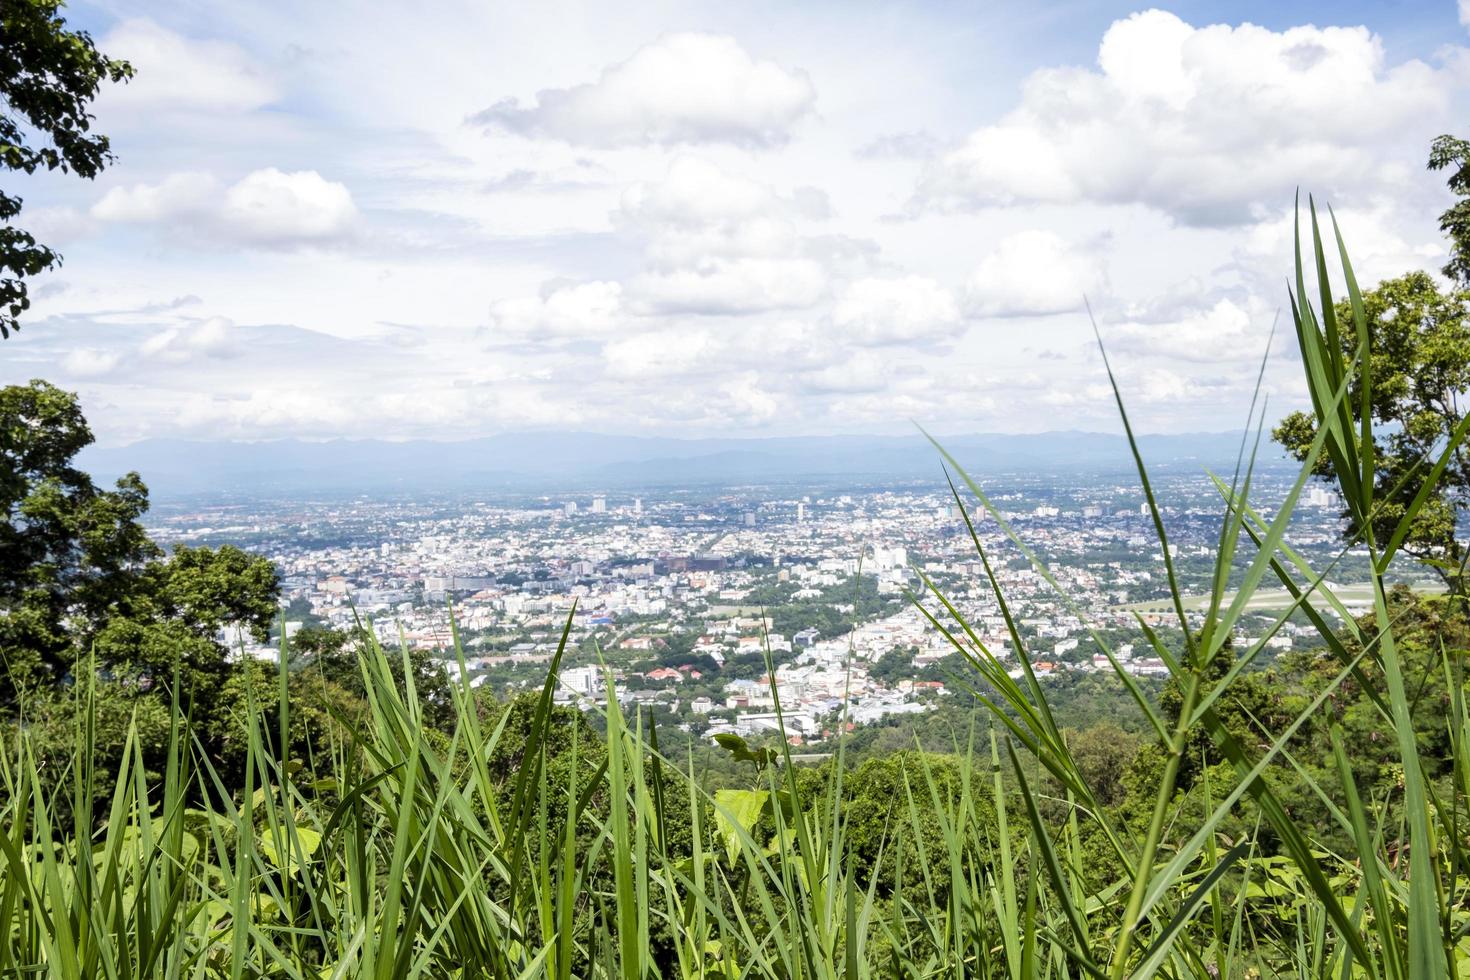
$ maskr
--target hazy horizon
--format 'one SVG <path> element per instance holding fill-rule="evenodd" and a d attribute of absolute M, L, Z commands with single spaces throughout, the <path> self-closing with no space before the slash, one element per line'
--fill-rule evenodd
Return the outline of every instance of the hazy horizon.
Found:
<path fill-rule="evenodd" d="M 560 432 L 504 434 L 460 441 L 343 439 L 315 442 L 292 439 L 251 442 L 149 440 L 118 448 L 90 447 L 78 457 L 82 466 L 107 481 L 136 470 L 157 495 L 164 497 L 206 493 L 265 492 L 285 495 L 348 490 L 365 494 L 493 487 L 527 490 L 536 488 L 735 485 L 811 481 L 921 481 L 942 479 L 942 454 L 921 434 L 689 439 Z M 1123 435 L 1074 431 L 1025 434 L 977 433 L 936 436 L 943 447 L 974 473 L 1018 472 L 1073 474 L 1082 471 L 1129 473 L 1133 460 Z M 1152 466 L 1231 467 L 1242 445 L 1241 433 L 1139 434 L 1137 442 Z M 1266 466 L 1284 459 L 1279 448 L 1269 443 L 1259 453 L 1259 462 Z"/>

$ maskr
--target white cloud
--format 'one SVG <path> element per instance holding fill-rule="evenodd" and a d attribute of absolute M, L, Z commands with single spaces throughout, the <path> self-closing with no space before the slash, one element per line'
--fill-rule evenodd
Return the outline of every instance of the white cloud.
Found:
<path fill-rule="evenodd" d="M 806 392 L 826 394 L 864 394 L 884 392 L 890 388 L 891 380 L 888 362 L 884 357 L 863 349 L 844 361 L 803 375 L 799 381 Z"/>
<path fill-rule="evenodd" d="M 867 345 L 921 343 L 951 339 L 964 328 L 957 302 L 949 291 L 935 281 L 914 275 L 898 278 L 863 278 L 847 285 L 837 299 L 832 310 L 832 321 L 837 330 L 836 342 Z"/>
<path fill-rule="evenodd" d="M 1094 301 L 1109 288 L 1102 260 L 1094 251 L 1075 246 L 1053 232 L 1028 230 L 1004 238 L 992 252 L 983 258 L 966 283 L 966 310 L 976 316 L 1023 316 L 1056 314 L 1081 309 L 1085 296 Z"/>
<path fill-rule="evenodd" d="M 615 217 L 618 224 L 644 238 L 649 262 L 663 268 L 675 268 L 711 257 L 770 257 L 797 252 L 801 246 L 797 223 L 801 220 L 824 221 L 831 209 L 823 192 L 806 187 L 789 196 L 780 195 L 770 186 L 729 172 L 703 158 L 681 155 L 673 160 L 665 177 L 657 182 L 636 182 L 626 189 Z"/>
<path fill-rule="evenodd" d="M 1459 20 L 1462 26 L 1470 29 L 1470 0 L 1458 0 L 1458 8 Z"/>
<path fill-rule="evenodd" d="M 1224 362 L 1259 363 L 1264 355 L 1273 320 L 1273 314 L 1265 308 L 1222 298 L 1207 306 L 1180 312 L 1162 321 L 1132 320 L 1102 328 L 1103 340 L 1110 352 L 1126 352 L 1133 355 L 1212 365 Z M 1277 348 L 1284 342 L 1290 344 L 1286 333 L 1278 331 Z"/>
<path fill-rule="evenodd" d="M 173 174 L 156 184 L 139 184 L 113 187 L 92 207 L 91 216 L 104 221 L 143 223 L 171 220 L 201 213 L 208 210 L 218 193 L 218 182 L 206 173 L 185 172 Z"/>
<path fill-rule="evenodd" d="M 60 246 L 88 236 L 95 231 L 96 224 L 86 213 L 75 208 L 64 206 L 25 208 L 19 222 L 39 240 L 51 246 Z"/>
<path fill-rule="evenodd" d="M 621 216 L 641 225 L 685 225 L 734 224 L 758 218 L 800 215 L 819 219 L 826 216 L 827 207 L 820 191 L 809 189 L 806 198 L 783 198 L 770 186 L 730 172 L 702 157 L 681 154 L 672 161 L 664 178 L 656 182 L 637 182 L 624 191 L 621 204 Z"/>
<path fill-rule="evenodd" d="M 647 273 L 634 278 L 629 284 L 638 312 L 653 314 L 688 313 L 712 315 L 753 313 L 806 308 L 818 302 L 826 291 L 828 273 L 818 261 L 797 257 L 769 258 L 732 258 L 709 256 L 692 267 Z"/>
<path fill-rule="evenodd" d="M 221 221 L 235 233 L 248 240 L 262 244 L 284 244 L 335 239 L 347 233 L 357 213 L 348 189 L 341 183 L 326 180 L 315 171 L 283 172 L 274 168 L 254 171 L 226 190 L 219 213 Z"/>
<path fill-rule="evenodd" d="M 1347 246 L 1356 276 L 1365 287 L 1387 278 L 1422 269 L 1436 270 L 1443 265 L 1445 249 L 1442 241 L 1412 243 L 1404 237 L 1402 208 L 1396 202 L 1384 200 L 1367 207 L 1348 207 L 1337 209 L 1335 215 Z M 1275 218 L 1254 224 L 1241 238 L 1234 255 L 1236 263 L 1259 284 L 1260 290 L 1286 301 L 1281 271 L 1290 269 L 1295 239 L 1294 216 L 1289 211 Z M 1331 234 L 1330 217 L 1324 214 L 1324 234 Z M 1310 220 L 1303 206 L 1303 224 Z M 1335 254 L 1328 258 L 1336 267 Z"/>
<path fill-rule="evenodd" d="M 794 124 L 813 110 L 816 92 L 805 72 L 785 69 L 769 61 L 757 61 L 731 37 L 697 33 L 668 34 L 638 50 L 627 60 L 604 69 L 597 82 L 539 92 L 529 107 L 512 100 L 501 101 L 473 117 L 474 122 L 528 136 L 547 136 L 577 144 L 608 147 L 648 144 L 727 143 L 748 147 L 766 147 L 785 143 Z"/>
<path fill-rule="evenodd" d="M 167 328 L 151 336 L 140 345 L 139 351 L 143 356 L 173 363 L 184 363 L 199 357 L 222 358 L 234 356 L 238 351 L 233 334 L 235 325 L 225 317 L 211 317 L 191 325 Z"/>
<path fill-rule="evenodd" d="M 743 314 L 810 307 L 820 300 L 827 290 L 828 271 L 824 263 L 809 253 L 798 222 L 824 220 L 829 210 L 824 196 L 814 191 L 784 196 L 764 184 L 731 173 L 703 159 L 684 155 L 675 159 L 663 181 L 635 183 L 625 191 L 617 218 L 620 225 L 644 240 L 646 271 L 628 283 L 632 308 L 643 314 L 674 313 Z"/>
<path fill-rule="evenodd" d="M 69 375 L 79 378 L 93 378 L 105 376 L 113 371 L 121 360 L 120 352 L 91 348 L 78 348 L 67 352 L 61 363 L 62 369 Z"/>
<path fill-rule="evenodd" d="M 343 239 L 351 233 L 358 214 L 350 193 L 344 184 L 327 180 L 315 171 L 283 172 L 273 167 L 252 172 L 224 189 L 210 174 L 177 172 L 159 183 L 112 187 L 92 208 L 91 215 L 103 221 L 166 224 L 169 231 L 265 248 L 286 248 Z"/>
<path fill-rule="evenodd" d="M 693 325 L 670 318 L 660 321 L 661 326 L 611 339 L 602 347 L 602 360 L 610 377 L 638 381 L 658 380 L 668 383 L 700 381 L 696 388 L 703 389 L 707 380 L 741 371 L 756 371 L 772 381 L 795 372 L 820 371 L 847 358 L 847 350 L 828 335 L 823 327 L 804 320 L 731 319 L 716 323 L 704 317 Z"/>
<path fill-rule="evenodd" d="M 1354 10 L 1385 37 L 1382 52 L 1367 30 L 1200 28 L 1154 12 L 1080 39 L 1076 22 L 1042 25 L 998 63 L 983 50 L 1006 20 L 989 10 L 897 19 L 861 9 L 812 44 L 813 20 L 794 8 L 680 13 L 668 7 L 598 8 L 569 28 L 563 6 L 459 5 L 447 16 L 406 21 L 380 0 L 355 19 L 241 0 L 205 22 L 177 5 L 149 10 L 185 49 L 170 66 L 118 47 L 143 73 L 96 111 L 119 156 L 97 184 L 36 179 L 21 223 L 67 253 L 65 269 L 35 284 L 31 321 L 0 368 L 11 381 L 53 375 L 84 393 L 104 441 L 153 435 L 460 437 L 531 425 L 695 434 L 905 430 L 908 417 L 976 431 L 1096 428 L 1116 420 L 1086 316 L 992 321 L 999 314 L 1049 314 L 1091 298 L 1140 429 L 1220 429 L 1239 420 L 1290 265 L 1290 222 L 1278 219 L 1295 186 L 1331 194 L 1362 282 L 1444 263 L 1435 218 L 1449 200 L 1443 174 L 1424 171 L 1426 141 L 1470 106 L 1470 45 L 1447 24 L 1453 9 Z M 783 112 L 757 88 L 641 83 L 655 74 L 639 45 L 689 24 L 740 38 L 742 66 L 768 58 L 799 86 Z M 1274 413 L 1302 404 L 1287 326 L 1266 376 Z M 506 94 L 523 97 L 489 137 L 464 116 Z M 1008 65 L 1039 63 L 1090 44 L 1078 67 L 1005 73 Z M 717 51 L 680 69 L 690 78 L 732 73 Z M 895 221 L 924 173 L 924 208 Z M 188 40 L 204 29 L 230 43 L 214 48 Z M 178 309 L 159 301 L 189 294 L 198 305 Z M 995 69 L 977 90 L 976 58 Z M 238 325 L 201 327 L 215 313 Z"/>
<path fill-rule="evenodd" d="M 130 61 L 137 73 L 125 86 L 104 86 L 98 101 L 105 113 L 119 107 L 139 110 L 182 109 L 216 112 L 245 111 L 268 105 L 280 96 L 275 84 L 240 46 L 226 41 L 189 39 L 146 19 L 131 19 L 121 22 L 98 43 L 110 56 Z"/>
<path fill-rule="evenodd" d="M 490 338 L 495 341 L 509 340 L 600 337 L 612 334 L 624 321 L 621 286 L 618 282 L 593 281 L 582 283 L 556 285 L 539 296 L 514 298 L 498 301 L 491 308 Z"/>
<path fill-rule="evenodd" d="M 920 207 L 958 208 L 1028 202 L 1143 203 L 1191 224 L 1236 224 L 1290 200 L 1296 181 L 1310 180 L 1315 188 L 1332 192 L 1385 179 L 1383 146 L 1448 118 L 1449 91 L 1464 82 L 1450 69 L 1436 69 L 1416 59 L 1388 66 L 1381 40 L 1364 27 L 1295 27 L 1278 33 L 1255 25 L 1192 27 L 1169 12 L 1150 10 L 1113 23 L 1100 44 L 1097 70 L 1071 67 L 1039 70 L 1027 78 L 1019 104 L 996 123 L 977 130 L 960 147 L 942 156 L 925 174 L 915 201 Z"/>
<path fill-rule="evenodd" d="M 702 368 L 711 369 L 717 364 L 710 355 L 718 342 L 712 334 L 706 331 L 671 328 L 622 338 L 605 345 L 603 353 L 610 375 L 625 379 L 647 379 L 691 374 Z"/>

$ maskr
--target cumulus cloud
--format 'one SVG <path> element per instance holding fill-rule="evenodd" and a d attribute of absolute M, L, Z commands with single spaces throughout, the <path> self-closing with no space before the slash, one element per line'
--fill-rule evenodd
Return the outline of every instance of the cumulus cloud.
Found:
<path fill-rule="evenodd" d="M 188 362 L 198 357 L 223 358 L 235 356 L 238 352 L 234 336 L 234 323 L 225 317 L 211 317 L 190 325 L 171 327 L 154 334 L 140 345 L 139 353 L 145 357 L 176 364 Z"/>
<path fill-rule="evenodd" d="M 1006 237 L 979 264 L 966 283 L 966 309 L 973 316 L 1035 316 L 1069 312 L 1084 307 L 1084 296 L 1096 300 L 1107 288 L 1107 277 L 1102 260 L 1095 251 L 1084 249 L 1049 231 L 1029 230 Z"/>
<path fill-rule="evenodd" d="M 1446 249 L 1443 241 L 1410 241 L 1405 236 L 1402 209 L 1394 202 L 1384 200 L 1367 207 L 1344 207 L 1335 210 L 1335 215 L 1350 252 L 1355 275 L 1365 285 L 1420 269 L 1436 269 L 1442 266 Z M 1235 265 L 1264 293 L 1285 299 L 1280 270 L 1290 267 L 1295 241 L 1294 216 L 1288 212 L 1269 220 L 1258 222 L 1243 234 L 1234 250 Z"/>
<path fill-rule="evenodd" d="M 264 244 L 286 244 L 305 241 L 321 241 L 340 237 L 350 228 L 356 212 L 350 193 L 343 184 L 327 180 L 315 171 L 283 172 L 274 168 L 254 171 L 225 191 L 219 217 L 230 229 L 248 240 Z"/>
<path fill-rule="evenodd" d="M 756 371 L 772 382 L 793 372 L 818 372 L 839 362 L 849 354 L 841 344 L 834 343 L 823 327 L 806 320 L 730 320 L 713 324 L 704 318 L 695 325 L 666 319 L 651 329 L 627 332 L 605 343 L 600 354 L 608 377 L 629 381 L 691 384 L 700 391 L 715 379 L 742 371 Z"/>
<path fill-rule="evenodd" d="M 891 384 L 890 366 L 884 358 L 870 351 L 863 350 L 839 363 L 802 375 L 801 384 L 804 390 L 811 393 L 848 395 L 877 393 L 887 391 Z"/>
<path fill-rule="evenodd" d="M 172 219 L 204 211 L 218 190 L 218 182 L 211 176 L 204 173 L 185 172 L 173 174 L 156 184 L 141 184 L 113 187 L 91 209 L 92 216 L 105 221 L 145 223 Z"/>
<path fill-rule="evenodd" d="M 174 109 L 209 111 L 249 111 L 272 103 L 280 96 L 275 84 L 240 46 L 225 41 L 189 39 L 148 19 L 130 19 L 119 23 L 98 45 L 111 56 L 128 60 L 138 72 L 126 86 L 104 86 L 98 102 L 110 113 L 115 107 L 151 111 Z"/>
<path fill-rule="evenodd" d="M 625 379 L 647 379 L 686 375 L 716 368 L 717 362 L 712 355 L 719 342 L 710 332 L 681 330 L 676 327 L 616 339 L 604 347 L 603 354 L 608 371 L 614 377 Z"/>
<path fill-rule="evenodd" d="M 84 212 L 68 206 L 26 208 L 21 220 L 26 229 L 39 239 L 53 246 L 60 246 L 87 237 L 95 231 L 96 223 Z"/>
<path fill-rule="evenodd" d="M 663 181 L 635 183 L 625 192 L 616 218 L 621 227 L 644 240 L 646 269 L 628 284 L 632 307 L 639 313 L 743 314 L 810 307 L 821 299 L 827 290 L 828 269 L 801 231 L 800 222 L 825 220 L 830 210 L 824 194 L 809 188 L 785 196 L 766 185 L 731 173 L 701 158 L 682 156 L 674 161 Z"/>
<path fill-rule="evenodd" d="M 697 227 L 712 225 L 731 226 L 757 219 L 803 217 L 818 219 L 827 218 L 830 208 L 822 191 L 807 187 L 798 194 L 784 198 L 768 185 L 732 173 L 701 157 L 683 154 L 673 160 L 666 175 L 657 182 L 636 182 L 623 193 L 620 216 L 636 225 L 649 226 L 683 225 Z"/>
<path fill-rule="evenodd" d="M 668 34 L 638 50 L 627 60 L 604 69 L 597 81 L 567 88 L 541 90 L 529 105 L 506 99 L 473 116 L 472 121 L 490 128 L 528 136 L 547 136 L 575 144 L 604 147 L 662 144 L 726 143 L 746 147 L 769 147 L 785 143 L 794 124 L 813 111 L 816 92 L 806 73 L 754 58 L 731 37 L 699 33 Z"/>
<path fill-rule="evenodd" d="M 1331 192 L 1386 178 L 1382 146 L 1447 116 L 1452 69 L 1437 69 L 1417 59 L 1389 66 L 1381 40 L 1364 27 L 1295 27 L 1279 32 L 1249 24 L 1195 28 L 1169 12 L 1151 10 L 1114 23 L 1100 42 L 1097 70 L 1070 66 L 1037 71 L 1027 78 L 1019 104 L 997 122 L 973 132 L 961 146 L 939 157 L 923 178 L 914 203 L 920 207 L 948 209 L 1030 202 L 1138 203 L 1160 209 L 1185 224 L 1224 225 L 1248 222 L 1265 206 L 1289 201 L 1296 181 L 1309 174 L 1316 187 Z"/>
<path fill-rule="evenodd" d="M 951 339 L 964 329 L 959 307 L 951 293 L 937 282 L 920 276 L 911 275 L 899 278 L 863 278 L 848 284 L 837 298 L 832 311 L 832 321 L 842 341 L 862 345 L 921 343 Z"/>
<path fill-rule="evenodd" d="M 92 216 L 103 221 L 168 225 L 171 232 L 265 248 L 287 248 L 344 239 L 351 231 L 358 213 L 346 185 L 325 179 L 315 171 L 283 172 L 273 167 L 252 172 L 225 188 L 212 175 L 201 173 L 177 173 L 158 183 L 113 187 L 91 208 Z"/>
<path fill-rule="evenodd" d="M 538 296 L 510 298 L 493 303 L 491 310 L 489 336 L 492 341 L 535 339 L 568 339 L 602 337 L 613 333 L 624 320 L 621 285 L 617 282 L 591 281 L 592 282 L 555 284 Z"/>
<path fill-rule="evenodd" d="M 1165 319 L 1150 317 L 1131 318 L 1103 330 L 1103 338 L 1111 351 L 1204 364 L 1219 364 L 1223 362 L 1259 363 L 1265 353 L 1274 315 L 1260 306 L 1229 298 L 1221 298 L 1208 305 L 1193 309 L 1179 311 Z"/>
<path fill-rule="evenodd" d="M 827 285 L 827 271 L 815 260 L 797 257 L 766 258 L 709 256 L 691 267 L 649 272 L 635 277 L 630 284 L 636 307 L 640 312 L 651 314 L 689 313 L 710 315 L 743 314 L 811 307 L 823 296 Z"/>
<path fill-rule="evenodd" d="M 95 348 L 76 348 L 66 353 L 61 363 L 62 368 L 68 375 L 78 378 L 95 378 L 104 376 L 112 372 L 120 362 L 121 356 L 119 352 Z"/>

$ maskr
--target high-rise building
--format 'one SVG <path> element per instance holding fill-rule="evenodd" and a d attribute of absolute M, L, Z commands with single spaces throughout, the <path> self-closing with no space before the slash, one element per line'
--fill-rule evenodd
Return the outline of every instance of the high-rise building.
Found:
<path fill-rule="evenodd" d="M 571 517 L 575 515 L 577 511 L 577 504 L 574 502 L 568 502 L 564 504 L 563 510 L 566 517 Z"/>
<path fill-rule="evenodd" d="M 642 505 L 641 498 L 635 498 L 633 505 L 633 513 L 636 515 L 641 515 L 643 510 Z"/>
<path fill-rule="evenodd" d="M 797 507 L 796 518 L 798 522 L 805 522 L 805 504 L 802 502 L 798 502 Z"/>
<path fill-rule="evenodd" d="M 591 698 L 599 695 L 602 683 L 601 672 L 595 664 L 587 666 L 562 669 L 558 678 L 563 693 L 570 696 Z"/>
<path fill-rule="evenodd" d="M 1324 487 L 1314 486 L 1307 492 L 1306 505 L 1313 507 L 1330 507 L 1336 505 L 1336 495 Z"/>
<path fill-rule="evenodd" d="M 752 527 L 756 526 L 756 515 L 753 511 L 749 511 L 744 514 L 743 520 L 746 527 Z"/>
<path fill-rule="evenodd" d="M 595 514 L 603 514 L 606 510 L 606 501 L 604 497 L 597 497 L 593 499 L 591 506 L 591 512 Z"/>

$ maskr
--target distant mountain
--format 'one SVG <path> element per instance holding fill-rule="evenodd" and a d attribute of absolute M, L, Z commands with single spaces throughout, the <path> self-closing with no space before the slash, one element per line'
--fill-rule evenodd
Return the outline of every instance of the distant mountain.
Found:
<path fill-rule="evenodd" d="M 159 498 L 206 493 L 269 493 L 514 490 L 727 484 L 796 481 L 805 478 L 940 479 L 941 456 L 922 436 L 822 436 L 739 439 L 687 439 L 547 432 L 508 434 L 457 442 L 360 440 L 236 442 L 147 440 L 119 448 L 88 448 L 80 460 L 95 476 L 108 480 L 135 469 Z M 1131 471 L 1133 463 L 1125 439 L 1118 435 L 1070 431 L 1026 435 L 982 434 L 943 437 L 942 444 L 971 472 Z M 1238 432 L 1141 436 L 1139 445 L 1149 466 L 1230 467 L 1241 444 Z M 1263 462 L 1272 466 L 1285 460 L 1273 445 L 1265 451 Z"/>

